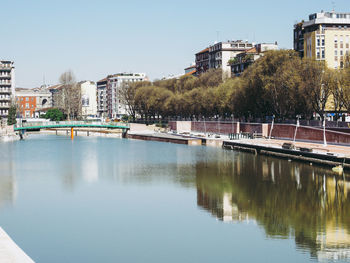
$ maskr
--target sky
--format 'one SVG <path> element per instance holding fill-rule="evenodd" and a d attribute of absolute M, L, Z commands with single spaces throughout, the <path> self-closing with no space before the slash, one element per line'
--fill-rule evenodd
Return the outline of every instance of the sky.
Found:
<path fill-rule="evenodd" d="M 44 84 L 57 84 L 60 74 L 68 70 L 73 70 L 77 80 L 90 80 L 97 81 L 110 74 L 122 72 L 142 72 L 147 74 L 151 80 L 172 74 L 176 75 L 184 72 L 184 68 L 194 63 L 194 54 L 217 41 L 237 40 L 239 39 L 257 43 L 268 43 L 277 41 L 281 48 L 293 48 L 293 24 L 303 19 L 307 20 L 309 14 L 322 11 L 331 11 L 334 7 L 337 12 L 350 12 L 350 0 L 264 0 L 237 1 L 233 0 L 210 1 L 204 0 L 176 0 L 172 1 L 160 0 L 137 1 L 133 0 L 19 0 L 0 0 L 1 19 L 0 26 L 0 60 L 10 60 L 16 63 L 16 87 L 33 88 Z"/>

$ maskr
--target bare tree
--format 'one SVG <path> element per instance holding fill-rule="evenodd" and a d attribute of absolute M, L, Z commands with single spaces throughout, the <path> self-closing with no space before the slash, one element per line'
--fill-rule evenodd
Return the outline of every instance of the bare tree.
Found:
<path fill-rule="evenodd" d="M 60 93 L 61 99 L 59 100 L 63 103 L 62 107 L 64 111 L 67 115 L 68 120 L 72 119 L 76 119 L 80 117 L 81 115 L 81 88 L 77 84 L 73 72 L 69 70 L 65 72 L 60 76 L 59 81 L 62 86 Z"/>

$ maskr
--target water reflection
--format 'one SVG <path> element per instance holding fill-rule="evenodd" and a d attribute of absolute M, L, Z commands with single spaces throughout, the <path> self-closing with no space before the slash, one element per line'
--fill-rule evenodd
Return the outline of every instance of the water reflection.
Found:
<path fill-rule="evenodd" d="M 0 177 L 0 207 L 8 205 L 12 205 L 15 202 L 17 194 L 17 183 L 15 174 L 15 170 L 16 166 L 14 160 L 10 160 L 5 159 L 6 157 L 6 155 L 9 151 L 11 154 L 13 150 L 12 147 L 6 147 L 5 151 L 0 151 L 0 158 L 4 160 L 4 159 L 6 160 L 1 168 Z"/>
<path fill-rule="evenodd" d="M 50 201 L 42 203 L 46 198 L 55 204 L 48 214 L 65 214 L 70 202 L 74 204 L 71 211 L 79 221 L 85 210 L 76 211 L 76 206 L 84 202 L 91 204 L 86 213 L 98 211 L 113 218 L 110 207 L 113 207 L 118 215 L 113 223 L 105 224 L 106 218 L 94 219 L 100 226 L 113 227 L 115 222 L 123 219 L 121 215 L 126 214 L 124 223 L 129 224 L 131 218 L 135 218 L 129 203 L 123 200 L 124 196 L 132 196 L 138 201 L 133 203 L 135 210 L 144 210 L 144 204 L 138 208 L 139 200 L 150 198 L 145 215 L 151 224 L 159 214 L 159 201 L 163 216 L 169 214 L 164 221 L 170 222 L 179 214 L 185 215 L 181 224 L 176 222 L 179 231 L 189 232 L 195 227 L 187 222 L 197 224 L 203 216 L 206 222 L 201 229 L 207 229 L 217 234 L 217 239 L 210 237 L 215 243 L 222 239 L 226 245 L 238 238 L 259 238 L 259 234 L 245 233 L 240 236 L 230 235 L 224 241 L 220 229 L 231 229 L 233 234 L 238 228 L 222 224 L 227 222 L 244 223 L 254 223 L 263 229 L 269 239 L 294 239 L 298 249 L 310 253 L 312 257 L 321 261 L 329 261 L 350 260 L 350 182 L 342 177 L 334 177 L 332 171 L 314 166 L 271 158 L 207 147 L 190 147 L 179 145 L 123 140 L 115 140 L 91 138 L 86 139 L 78 137 L 74 142 L 60 137 L 42 137 L 22 142 L 0 145 L 0 206 L 14 204 L 17 194 L 17 181 L 21 191 L 13 211 L 24 209 L 25 205 L 40 211 L 48 203 L 47 209 L 51 209 Z M 211 220 L 207 220 L 208 213 L 197 213 L 193 206 L 197 200 L 197 206 L 224 223 L 211 224 Z M 167 203 L 180 198 L 186 204 L 193 205 L 184 210 L 179 206 L 175 208 Z M 151 184 L 161 188 L 161 195 L 150 197 L 154 192 L 147 187 Z M 9 215 L 9 222 L 16 221 L 19 217 Z M 185 187 L 190 191 L 185 191 L 185 197 L 178 195 Z M 3 220 L 8 211 L 1 209 Z M 38 219 L 35 215 L 30 224 L 35 224 Z M 53 216 L 49 219 L 54 222 L 57 216 Z M 94 203 L 96 198 L 102 202 Z M 143 222 L 139 228 L 144 229 Z M 34 197 L 33 192 L 39 193 Z M 158 208 L 152 211 L 153 206 Z M 54 152 L 51 145 L 55 146 Z"/>
<path fill-rule="evenodd" d="M 208 211 L 220 220 L 236 222 L 254 220 L 263 227 L 268 237 L 273 238 L 289 238 L 294 235 L 297 246 L 301 249 L 310 251 L 312 256 L 321 260 L 329 260 L 350 259 L 350 202 L 349 198 L 350 182 L 334 176 L 329 170 L 267 157 L 242 154 L 238 154 L 234 160 L 209 164 L 198 163 L 196 167 L 197 205 Z"/>

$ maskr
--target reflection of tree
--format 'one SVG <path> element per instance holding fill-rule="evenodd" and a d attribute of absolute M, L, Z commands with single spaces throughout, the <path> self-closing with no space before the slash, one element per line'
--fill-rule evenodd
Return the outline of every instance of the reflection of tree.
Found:
<path fill-rule="evenodd" d="M 196 168 L 197 192 L 197 201 L 198 205 L 209 211 L 218 218 L 225 221 L 229 219 L 234 221 L 239 220 L 254 219 L 262 226 L 269 237 L 278 238 L 287 238 L 294 234 L 298 247 L 308 248 L 314 257 L 322 249 L 336 249 L 350 247 L 350 202 L 348 195 L 350 188 L 350 183 L 336 178 L 327 170 L 265 157 L 249 155 L 239 155 L 235 161 L 228 161 L 223 164 L 213 163 L 207 166 L 199 163 Z M 339 239 L 339 228 L 344 235 Z M 226 203 L 230 200 L 230 206 Z"/>

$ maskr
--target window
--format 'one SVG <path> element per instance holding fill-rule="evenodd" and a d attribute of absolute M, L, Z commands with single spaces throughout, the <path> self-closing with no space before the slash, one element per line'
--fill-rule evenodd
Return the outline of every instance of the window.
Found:
<path fill-rule="evenodd" d="M 26 108 L 29 109 L 29 103 L 26 103 Z"/>
<path fill-rule="evenodd" d="M 27 97 L 24 99 L 27 101 L 29 101 L 29 98 Z"/>
<path fill-rule="evenodd" d="M 320 59 L 320 49 L 318 47 L 316 52 L 317 56 L 317 59 Z"/>

